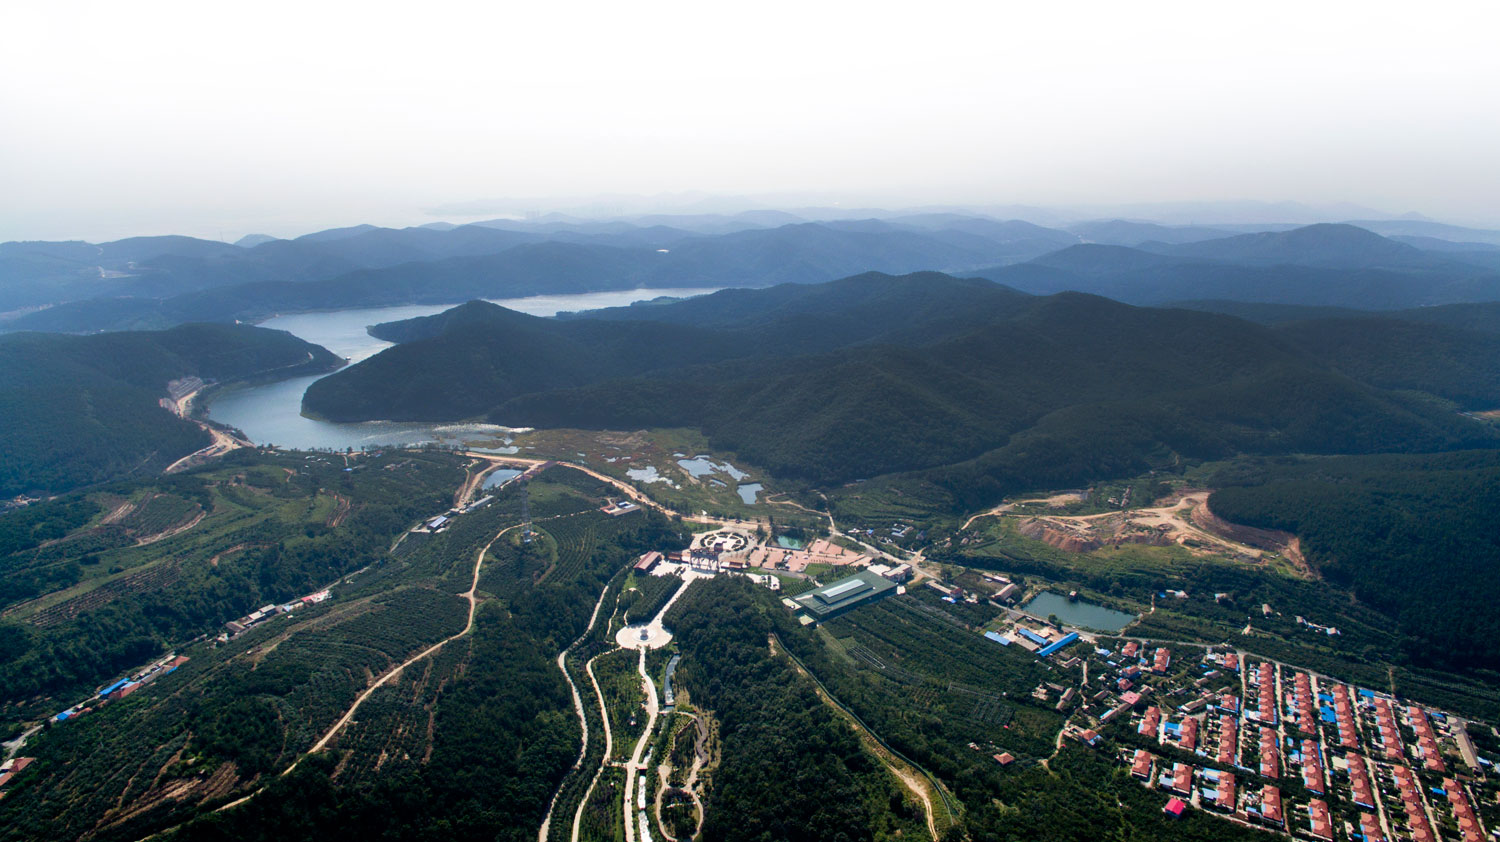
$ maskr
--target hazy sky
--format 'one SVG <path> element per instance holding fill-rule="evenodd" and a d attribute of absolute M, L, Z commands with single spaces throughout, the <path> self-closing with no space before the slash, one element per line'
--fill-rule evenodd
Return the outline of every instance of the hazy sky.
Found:
<path fill-rule="evenodd" d="M 357 221 L 401 226 L 505 208 L 580 203 L 600 194 L 804 194 L 820 201 L 888 205 L 936 203 L 1071 205 L 1226 199 L 1344 202 L 1459 221 L 1500 223 L 1500 3 L 1261 2 L 857 3 L 312 2 L 18 2 L 0 3 L 0 240 L 86 238 L 174 232 L 233 239 L 252 230 L 284 236 Z"/>

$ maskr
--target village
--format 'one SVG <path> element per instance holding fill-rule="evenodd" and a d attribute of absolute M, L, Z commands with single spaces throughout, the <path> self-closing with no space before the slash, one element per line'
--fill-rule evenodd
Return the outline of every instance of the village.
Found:
<path fill-rule="evenodd" d="M 1489 835 L 1476 807 L 1494 802 L 1493 760 L 1477 750 L 1468 728 L 1491 728 L 1376 690 L 1226 648 L 1173 647 L 1120 638 L 1111 646 L 1095 646 L 1082 658 L 1095 683 L 1080 689 L 1085 701 L 1066 730 L 1068 737 L 1112 753 L 1142 784 L 1166 794 L 1165 813 L 1178 817 L 1193 809 L 1298 838 L 1329 842 L 1346 839 L 1361 842 L 1457 840 L 1479 842 Z"/>
<path fill-rule="evenodd" d="M 1470 730 L 1500 739 L 1490 724 L 1471 721 L 1379 689 L 1360 686 L 1231 647 L 1203 647 L 1102 634 L 1049 621 L 1012 606 L 1026 591 L 1006 577 L 981 574 L 986 593 L 925 578 L 918 581 L 949 604 L 983 602 L 1005 610 L 994 621 L 973 629 L 995 644 L 1027 650 L 1058 675 L 1033 689 L 1032 699 L 1069 715 L 1058 740 L 1072 740 L 1112 755 L 1144 786 L 1163 793 L 1165 814 L 1178 818 L 1193 810 L 1281 835 L 1320 842 L 1423 842 L 1500 840 L 1500 829 L 1479 812 L 1493 813 L 1500 791 L 1493 773 L 1499 758 L 1477 747 Z M 871 602 L 906 592 L 867 558 L 847 561 L 851 575 L 782 602 L 808 623 L 822 621 Z M 1339 635 L 1339 630 L 1297 616 L 1297 623 L 1323 635 Z M 1009 752 L 996 752 L 992 760 L 1004 767 L 1018 762 Z M 1187 593 L 1162 592 L 1160 598 L 1187 599 Z"/>
<path fill-rule="evenodd" d="M 171 652 L 99 688 L 87 698 L 54 715 L 45 725 L 50 726 L 68 722 L 124 699 L 160 678 L 173 672 L 190 661 L 189 657 Z M 7 786 L 12 779 L 33 762 L 34 758 L 25 756 L 8 756 L 0 766 L 0 798 L 4 798 Z M 21 749 L 28 738 L 43 726 L 37 726 L 5 746 L 9 753 Z"/>

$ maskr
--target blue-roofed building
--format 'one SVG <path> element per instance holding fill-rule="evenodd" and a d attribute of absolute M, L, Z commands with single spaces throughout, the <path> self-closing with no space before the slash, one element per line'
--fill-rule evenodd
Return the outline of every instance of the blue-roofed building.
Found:
<path fill-rule="evenodd" d="M 128 683 L 128 679 L 121 679 L 99 690 L 97 695 L 101 697 L 106 697 L 112 692 L 122 687 Z"/>
<path fill-rule="evenodd" d="M 989 631 L 984 633 L 984 637 L 1000 644 L 1008 646 L 1011 642 L 1010 640 L 994 631 Z"/>
<path fill-rule="evenodd" d="M 1076 632 L 1070 632 L 1062 638 L 1037 652 L 1038 657 L 1047 657 L 1076 641 L 1079 636 Z"/>
<path fill-rule="evenodd" d="M 1040 646 L 1045 646 L 1049 645 L 1048 639 L 1028 629 L 1018 626 L 1017 631 L 1021 636 Z"/>

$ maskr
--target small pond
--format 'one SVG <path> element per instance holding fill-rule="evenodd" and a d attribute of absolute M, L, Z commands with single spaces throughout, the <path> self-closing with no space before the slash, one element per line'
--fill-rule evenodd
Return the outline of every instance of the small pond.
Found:
<path fill-rule="evenodd" d="M 516 477 L 521 475 L 522 471 L 514 469 L 502 468 L 497 468 L 486 476 L 483 486 L 485 488 L 492 488 L 500 485 Z"/>
<path fill-rule="evenodd" d="M 1107 633 L 1117 633 L 1137 619 L 1136 615 L 1123 612 L 1079 600 L 1071 601 L 1066 596 L 1044 591 L 1021 606 L 1021 610 L 1043 619 L 1055 615 L 1061 623 Z"/>
<path fill-rule="evenodd" d="M 748 477 L 747 473 L 736 468 L 728 462 L 717 463 L 705 456 L 697 456 L 691 459 L 678 459 L 677 464 L 685 470 L 696 479 L 700 479 L 711 474 L 718 472 L 727 474 L 737 481 L 743 480 Z"/>

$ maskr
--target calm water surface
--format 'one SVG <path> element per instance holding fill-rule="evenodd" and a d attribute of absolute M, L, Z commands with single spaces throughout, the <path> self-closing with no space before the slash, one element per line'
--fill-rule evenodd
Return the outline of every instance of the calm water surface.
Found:
<path fill-rule="evenodd" d="M 225 390 L 212 397 L 207 413 L 215 421 L 238 428 L 254 442 L 296 449 L 365 447 L 379 445 L 407 445 L 431 442 L 457 443 L 502 437 L 508 428 L 486 424 L 453 424 L 386 422 L 336 423 L 305 418 L 300 414 L 302 397 L 308 386 L 325 374 L 262 385 Z M 366 328 L 374 324 L 441 313 L 456 304 L 366 308 L 279 316 L 261 323 L 263 327 L 284 330 L 357 363 L 392 344 L 368 335 Z M 547 317 L 565 311 L 579 311 L 626 305 L 664 295 L 686 297 L 710 293 L 716 288 L 647 289 L 493 300 L 499 305 L 528 314 Z"/>
<path fill-rule="evenodd" d="M 503 468 L 497 468 L 488 475 L 483 483 L 483 488 L 487 489 L 496 487 L 522 474 L 522 471 L 518 470 Z"/>
<path fill-rule="evenodd" d="M 748 474 L 736 468 L 728 462 L 716 463 L 706 456 L 699 455 L 691 459 L 679 458 L 676 463 L 695 478 L 699 479 L 714 473 L 726 473 L 737 481 L 747 478 Z"/>
<path fill-rule="evenodd" d="M 1117 633 L 1136 619 L 1136 615 L 1118 611 L 1083 601 L 1069 601 L 1065 596 L 1045 591 L 1021 606 L 1021 610 L 1037 617 L 1044 618 L 1054 615 L 1065 624 L 1108 633 Z"/>

